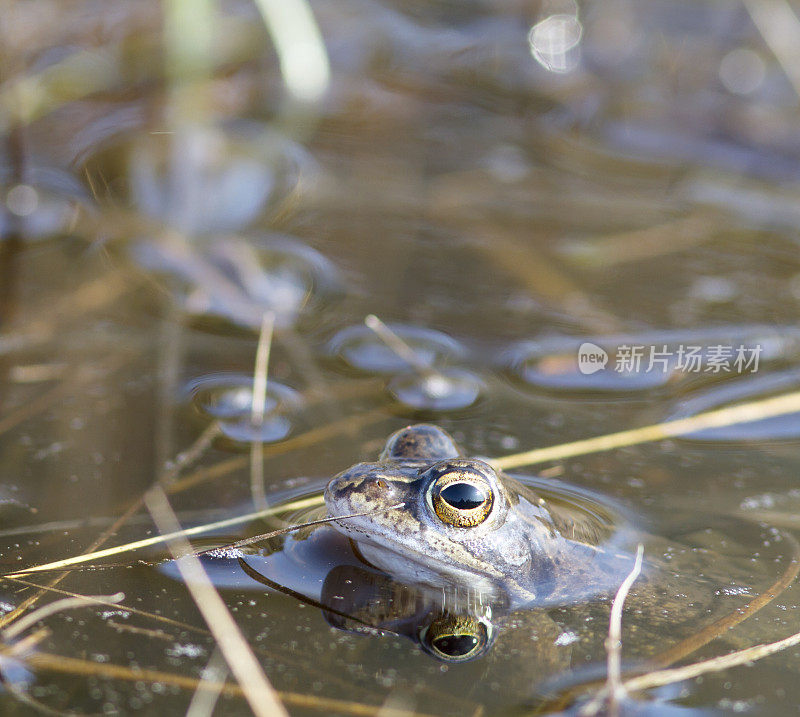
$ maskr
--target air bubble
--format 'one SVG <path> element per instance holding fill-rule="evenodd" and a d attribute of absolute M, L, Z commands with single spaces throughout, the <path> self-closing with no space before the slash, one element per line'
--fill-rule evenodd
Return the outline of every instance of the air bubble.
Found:
<path fill-rule="evenodd" d="M 196 379 L 186 388 L 193 404 L 205 415 L 218 421 L 223 435 L 234 442 L 241 443 L 260 442 L 269 443 L 281 440 L 289 434 L 293 426 L 291 417 L 302 405 L 301 397 L 295 390 L 273 380 L 268 381 L 263 421 L 254 421 L 252 416 L 253 382 L 251 377 L 234 374 L 217 374 Z"/>
<path fill-rule="evenodd" d="M 325 257 L 292 237 L 273 234 L 240 237 L 216 237 L 210 242 L 199 241 L 190 243 L 178 237 L 162 237 L 159 241 L 145 240 L 134 243 L 131 248 L 132 257 L 144 268 L 163 277 L 186 311 L 193 316 L 223 319 L 237 326 L 254 330 L 260 328 L 264 312 L 272 311 L 277 328 L 292 327 L 301 316 L 329 305 L 340 292 L 340 283 L 337 270 Z"/>
<path fill-rule="evenodd" d="M 42 168 L 31 168 L 26 173 L 26 182 L 14 183 L 0 167 L 0 239 L 11 234 L 21 235 L 25 239 L 42 239 L 67 231 L 75 216 L 76 207 L 86 199 L 82 187 L 72 176 L 59 170 Z"/>
<path fill-rule="evenodd" d="M 552 344 L 548 342 L 525 342 L 514 347 L 506 354 L 506 362 L 511 372 L 527 384 L 536 388 L 552 391 L 602 393 L 623 393 L 653 390 L 667 385 L 674 377 L 674 366 L 659 367 L 649 371 L 646 359 L 637 366 L 620 366 L 621 370 L 617 370 L 617 357 L 612 351 L 608 351 L 608 361 L 603 367 L 590 372 L 585 366 L 582 371 L 578 359 L 578 349 L 582 341 L 578 338 Z"/>
<path fill-rule="evenodd" d="M 366 326 L 356 324 L 337 333 L 329 342 L 327 348 L 328 353 L 341 359 L 352 368 L 371 373 L 391 374 L 409 369 L 407 361 L 394 352 L 382 339 Z M 458 342 L 445 334 L 438 331 L 401 324 L 389 324 L 388 327 L 414 351 L 420 363 L 431 366 L 443 359 L 463 358 L 467 350 Z"/>
<path fill-rule="evenodd" d="M 222 127 L 185 127 L 173 133 L 140 135 L 131 141 L 128 151 L 130 197 L 126 197 L 139 211 L 193 236 L 241 230 L 265 211 L 283 201 L 297 189 L 302 179 L 306 182 L 316 173 L 314 162 L 304 149 L 284 136 L 259 125 L 237 123 Z"/>
<path fill-rule="evenodd" d="M 388 390 L 400 403 L 415 409 L 437 411 L 443 411 L 463 409 L 475 403 L 483 386 L 481 379 L 473 373 L 458 369 L 447 369 L 440 371 L 433 371 L 428 374 L 410 373 L 402 374 L 392 379 L 388 385 Z"/>

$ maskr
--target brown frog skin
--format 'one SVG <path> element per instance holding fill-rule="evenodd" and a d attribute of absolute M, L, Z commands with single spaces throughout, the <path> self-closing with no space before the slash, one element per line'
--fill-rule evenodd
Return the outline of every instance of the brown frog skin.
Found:
<path fill-rule="evenodd" d="M 619 583 L 632 564 L 630 554 L 620 554 L 617 538 L 624 532 L 620 517 L 610 505 L 597 503 L 586 510 L 578 500 L 571 501 L 531 487 L 494 470 L 486 461 L 465 457 L 452 438 L 436 425 L 418 424 L 393 433 L 376 463 L 360 463 L 332 478 L 325 491 L 325 504 L 331 517 L 385 508 L 402 503 L 402 507 L 333 523 L 334 527 L 352 539 L 366 561 L 406 584 L 434 586 L 465 586 L 484 595 L 507 599 L 507 607 L 568 602 L 600 593 Z"/>

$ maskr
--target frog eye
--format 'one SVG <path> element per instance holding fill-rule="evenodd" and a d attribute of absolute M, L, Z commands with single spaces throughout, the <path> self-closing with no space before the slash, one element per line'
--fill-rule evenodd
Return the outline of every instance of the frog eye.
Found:
<path fill-rule="evenodd" d="M 467 616 L 456 616 L 445 613 L 436 619 L 425 629 L 420 633 L 420 641 L 425 650 L 440 660 L 447 662 L 465 662 L 483 654 L 489 646 L 489 633 L 485 624 L 474 618 Z"/>
<path fill-rule="evenodd" d="M 491 484 L 477 472 L 454 470 L 443 473 L 436 478 L 431 488 L 431 503 L 436 514 L 445 524 L 462 528 L 473 527 L 480 524 L 489 516 L 493 503 L 493 493 Z"/>

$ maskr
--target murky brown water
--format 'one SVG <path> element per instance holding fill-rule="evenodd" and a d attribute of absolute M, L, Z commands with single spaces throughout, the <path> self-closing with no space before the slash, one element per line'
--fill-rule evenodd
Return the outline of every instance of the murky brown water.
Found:
<path fill-rule="evenodd" d="M 0 110 L 0 570 L 2 574 L 84 553 L 157 479 L 168 479 L 170 502 L 187 528 L 248 513 L 260 504 L 258 464 L 269 503 L 318 494 L 329 478 L 357 461 L 375 458 L 391 431 L 422 419 L 451 431 L 471 455 L 504 456 L 798 391 L 800 264 L 797 257 L 800 143 L 797 89 L 769 47 L 780 0 L 723 3 L 399 2 L 339 0 L 310 4 L 325 50 L 303 24 L 268 32 L 255 3 L 5 1 L 2 7 Z M 746 604 L 791 570 L 797 521 L 800 420 L 797 413 L 538 464 L 528 468 L 625 507 L 649 558 L 662 571 L 634 590 L 622 621 L 625 663 L 657 656 Z M 384 634 L 258 583 L 238 562 L 206 559 L 206 566 L 256 656 L 292 714 L 377 714 L 382 707 L 428 714 L 530 713 L 553 708 L 566 686 L 604 676 L 608 596 L 497 615 L 491 648 L 473 660 L 451 665 L 421 649 L 418 630 L 430 613 L 370 623 Z M 36 597 L 28 611 L 64 596 L 30 584 L 86 595 L 126 594 L 121 606 L 84 606 L 46 617 L 35 645 L 4 633 L 0 662 L 2 714 L 55 713 L 185 713 L 207 664 L 219 664 L 214 641 L 174 567 L 139 564 L 166 556 L 158 545 L 73 569 L 0 580 L 2 616 Z M 753 664 L 637 695 L 643 709 L 787 712 L 800 701 L 795 648 Z M 319 601 L 325 579 L 362 580 L 370 599 L 403 602 L 406 588 L 354 565 L 336 571 L 279 560 L 283 550 L 328 551 L 316 532 L 269 545 L 262 569 L 274 558 L 283 586 Z M 684 663 L 787 636 L 799 630 L 797 587 L 791 586 L 755 615 L 682 658 Z M 263 423 L 251 422 L 256 347 L 265 310 L 276 318 Z M 362 324 L 369 313 L 380 317 L 415 350 L 416 370 Z M 101 548 L 143 539 L 158 532 L 142 507 Z M 275 522 L 257 519 L 198 539 L 203 546 L 271 530 Z M 231 677 L 216 714 L 249 713 Z M 195 443 L 212 424 L 220 428 L 209 445 Z M 604 359 L 576 360 L 580 344 Z M 350 617 L 367 614 L 355 595 Z"/>

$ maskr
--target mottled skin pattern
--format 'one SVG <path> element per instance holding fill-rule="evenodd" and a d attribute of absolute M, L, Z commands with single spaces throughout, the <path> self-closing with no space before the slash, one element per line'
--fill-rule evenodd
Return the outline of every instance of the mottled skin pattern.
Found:
<path fill-rule="evenodd" d="M 385 447 L 380 456 L 379 461 L 422 461 L 428 463 L 433 461 L 462 456 L 462 452 L 452 438 L 445 432 L 434 425 L 424 424 L 418 424 L 413 426 L 397 431 L 388 439 Z"/>
<path fill-rule="evenodd" d="M 378 462 L 358 464 L 331 479 L 324 496 L 330 516 L 380 509 L 403 502 L 402 508 L 332 523 L 336 528 L 351 538 L 367 561 L 407 584 L 449 587 L 467 586 L 472 590 L 498 598 L 505 597 L 508 607 L 526 604 L 552 604 L 581 598 L 613 587 L 630 567 L 630 556 L 616 556 L 604 549 L 603 539 L 608 536 L 608 526 L 572 506 L 550 502 L 516 480 L 494 471 L 488 464 L 477 459 L 465 458 L 449 434 L 434 426 L 423 424 L 400 430 L 390 437 Z M 465 528 L 445 524 L 432 509 L 430 494 L 435 476 L 450 470 L 476 470 L 491 487 L 494 502 L 487 518 L 477 526 Z"/>

